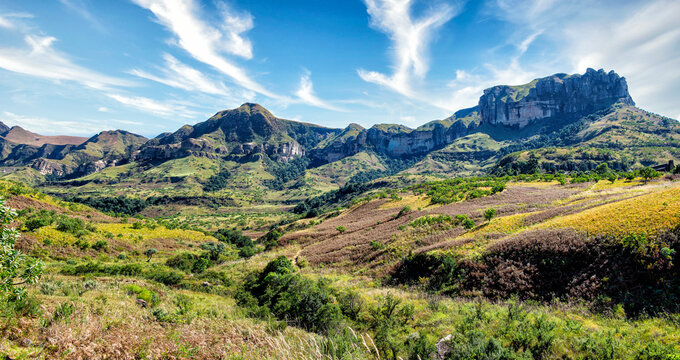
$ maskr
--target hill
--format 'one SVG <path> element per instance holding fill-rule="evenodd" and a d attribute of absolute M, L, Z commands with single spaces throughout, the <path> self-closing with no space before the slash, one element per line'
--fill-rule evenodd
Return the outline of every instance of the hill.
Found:
<path fill-rule="evenodd" d="M 16 144 L 29 145 L 39 147 L 47 144 L 56 145 L 79 145 L 86 141 L 87 138 L 72 136 L 46 136 L 33 133 L 24 129 L 19 126 L 15 126 L 9 129 L 5 124 L 0 123 L 0 136 L 6 140 Z"/>
<path fill-rule="evenodd" d="M 204 122 L 184 126 L 172 133 L 166 133 L 149 140 L 123 131 L 102 133 L 80 145 L 44 145 L 40 148 L 2 141 L 2 165 L 9 178 L 45 185 L 44 189 L 53 194 L 151 197 L 156 196 L 205 197 L 238 207 L 269 205 L 284 209 L 304 199 L 337 189 L 351 182 L 367 181 L 396 174 L 451 176 L 481 175 L 491 172 L 498 175 L 528 172 L 528 159 L 539 158 L 537 167 L 548 172 L 590 170 L 605 161 L 610 168 L 624 171 L 667 162 L 680 156 L 680 128 L 675 121 L 635 108 L 624 78 L 612 71 L 588 69 L 585 74 L 556 74 L 518 86 L 499 85 L 485 90 L 476 107 L 461 110 L 446 119 L 432 121 L 414 129 L 396 124 L 379 124 L 366 129 L 354 123 L 341 130 L 278 118 L 259 104 L 246 103 L 236 109 L 221 111 Z"/>

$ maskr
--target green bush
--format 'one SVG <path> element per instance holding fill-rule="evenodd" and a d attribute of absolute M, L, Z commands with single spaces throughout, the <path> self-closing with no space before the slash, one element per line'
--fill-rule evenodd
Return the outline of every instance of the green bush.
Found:
<path fill-rule="evenodd" d="M 92 245 L 92 248 L 97 251 L 106 250 L 108 249 L 108 242 L 105 240 L 99 240 Z"/>
<path fill-rule="evenodd" d="M 65 216 L 61 215 L 57 220 L 56 230 L 69 233 L 76 235 L 80 235 L 85 232 L 86 224 L 82 219 Z"/>
<path fill-rule="evenodd" d="M 179 284 L 183 280 L 184 276 L 183 274 L 176 271 L 168 270 L 157 270 L 159 271 L 151 272 L 148 276 L 148 278 L 157 282 L 170 286 Z"/>
<path fill-rule="evenodd" d="M 286 319 L 298 326 L 320 333 L 327 333 L 333 329 L 338 329 L 343 319 L 342 312 L 325 280 L 314 281 L 296 273 L 292 263 L 284 255 L 270 262 L 258 276 L 247 279 L 245 287 L 256 300 L 257 306 L 249 296 L 242 294 L 237 296 L 238 303 L 254 311 L 260 311 L 258 306 L 267 308 L 280 319 Z"/>

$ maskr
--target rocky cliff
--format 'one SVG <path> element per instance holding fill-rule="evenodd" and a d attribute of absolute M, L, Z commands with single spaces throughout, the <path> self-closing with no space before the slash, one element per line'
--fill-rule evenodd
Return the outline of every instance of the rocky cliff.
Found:
<path fill-rule="evenodd" d="M 603 70 L 596 71 L 589 68 L 584 75 L 574 75 L 558 74 L 535 80 L 528 84 L 517 86 L 495 86 L 485 90 L 479 101 L 479 111 L 483 123 L 504 125 L 522 128 L 533 122 L 559 118 L 577 118 L 608 107 L 618 102 L 628 105 L 635 105 L 629 94 L 625 78 L 621 77 L 613 71 L 607 73 Z"/>
<path fill-rule="evenodd" d="M 402 125 L 390 124 L 380 124 L 367 129 L 353 123 L 330 141 L 311 151 L 310 155 L 315 163 L 326 163 L 336 161 L 345 157 L 354 155 L 362 151 L 372 151 L 392 158 L 404 158 L 422 155 L 450 144 L 453 140 L 468 134 L 477 127 L 478 114 L 474 108 L 459 111 L 448 119 L 433 121 L 415 129 L 411 129 Z"/>

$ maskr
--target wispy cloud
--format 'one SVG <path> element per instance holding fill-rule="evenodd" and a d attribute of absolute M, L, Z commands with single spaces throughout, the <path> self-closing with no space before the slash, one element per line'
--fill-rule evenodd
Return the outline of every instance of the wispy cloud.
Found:
<path fill-rule="evenodd" d="M 129 96 L 118 94 L 107 94 L 108 97 L 128 107 L 133 108 L 148 113 L 160 116 L 168 117 L 173 116 L 178 116 L 186 118 L 195 118 L 199 113 L 193 110 L 190 110 L 186 105 L 173 102 L 163 102 L 144 97 L 136 96 Z"/>
<path fill-rule="evenodd" d="M 381 85 L 407 96 L 413 95 L 414 91 L 412 84 L 414 80 L 423 79 L 428 70 L 428 48 L 434 34 L 440 27 L 456 15 L 458 10 L 449 5 L 443 4 L 431 7 L 429 11 L 419 18 L 414 20 L 411 10 L 413 0 L 365 0 L 367 11 L 371 18 L 371 26 L 387 35 L 393 43 L 392 50 L 394 73 L 389 75 L 373 71 L 359 70 L 358 74 L 365 81 Z"/>
<path fill-rule="evenodd" d="M 99 31 L 105 32 L 106 29 L 101 23 L 88 9 L 88 2 L 85 0 L 59 0 L 62 4 L 68 8 L 76 13 L 91 24 L 93 27 Z"/>
<path fill-rule="evenodd" d="M 313 85 L 310 77 L 312 73 L 305 69 L 305 73 L 301 77 L 299 87 L 295 94 L 296 94 L 303 103 L 317 107 L 335 111 L 345 111 L 317 97 L 314 92 Z"/>
<path fill-rule="evenodd" d="M 252 43 L 242 34 L 253 27 L 252 16 L 249 14 L 237 14 L 224 4 L 221 10 L 222 14 L 221 25 L 210 24 L 204 21 L 204 16 L 199 15 L 199 7 L 194 0 L 133 0 L 136 4 L 151 11 L 158 22 L 164 26 L 175 35 L 177 45 L 186 51 L 197 60 L 211 66 L 229 77 L 237 84 L 247 89 L 272 98 L 280 98 L 275 94 L 269 91 L 250 77 L 244 69 L 225 56 L 229 54 L 247 59 L 252 59 Z"/>
<path fill-rule="evenodd" d="M 632 96 L 639 106 L 668 115 L 677 114 L 680 110 L 676 95 L 680 92 L 680 25 L 676 15 L 680 12 L 680 2 L 672 0 L 654 0 L 642 2 L 595 2 L 580 0 L 567 2 L 554 0 L 494 0 L 490 7 L 503 19 L 517 26 L 517 31 L 525 34 L 539 31 L 554 42 L 556 49 L 550 59 L 543 59 L 544 67 L 558 71 L 583 72 L 587 67 L 612 69 L 627 78 Z M 541 60 L 535 61 L 540 67 Z M 582 12 L 584 8 L 588 9 L 587 13 Z"/>
<path fill-rule="evenodd" d="M 158 70 L 163 74 L 160 76 L 154 75 L 142 70 L 134 69 L 129 72 L 136 76 L 157 82 L 176 88 L 189 91 L 198 91 L 209 94 L 225 96 L 230 96 L 230 93 L 224 84 L 214 79 L 209 78 L 199 71 L 182 63 L 174 57 L 166 53 L 163 56 L 166 65 Z"/>
<path fill-rule="evenodd" d="M 13 28 L 14 25 L 6 18 L 2 16 L 0 16 L 0 27 L 9 29 Z"/>
<path fill-rule="evenodd" d="M 121 79 L 108 76 L 73 63 L 68 56 L 54 49 L 53 45 L 57 38 L 49 36 L 26 35 L 24 39 L 27 47 L 22 49 L 14 48 L 0 48 L 0 68 L 19 73 L 52 80 L 65 80 L 77 82 L 91 88 L 103 89 L 113 86 L 130 86 L 134 83 Z"/>
<path fill-rule="evenodd" d="M 78 121 L 57 121 L 42 117 L 35 117 L 19 115 L 14 113 L 5 111 L 0 116 L 0 121 L 9 126 L 20 126 L 30 131 L 34 131 L 39 133 L 48 135 L 55 134 L 86 135 L 90 135 L 98 132 L 104 130 L 98 123 L 90 123 Z"/>

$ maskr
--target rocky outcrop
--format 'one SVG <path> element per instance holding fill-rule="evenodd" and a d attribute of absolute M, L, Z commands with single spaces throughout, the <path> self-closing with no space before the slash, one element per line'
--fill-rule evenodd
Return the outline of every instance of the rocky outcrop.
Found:
<path fill-rule="evenodd" d="M 522 128 L 533 122 L 561 118 L 577 118 L 608 107 L 617 102 L 629 105 L 635 105 L 629 94 L 625 78 L 621 77 L 613 71 L 607 73 L 603 70 L 596 71 L 589 68 L 584 75 L 573 75 L 559 74 L 535 80 L 529 84 L 518 86 L 496 86 L 485 90 L 479 101 L 479 110 L 483 123 L 504 125 Z"/>
<path fill-rule="evenodd" d="M 335 161 L 367 150 L 374 151 L 389 157 L 400 158 L 422 155 L 446 146 L 456 139 L 466 135 L 476 128 L 476 124 L 467 124 L 454 116 L 450 119 L 430 123 L 416 129 L 412 129 L 399 125 L 376 125 L 367 130 L 355 124 L 351 125 L 338 135 L 336 139 L 325 146 L 312 150 L 311 157 L 317 163 L 326 163 Z"/>
<path fill-rule="evenodd" d="M 60 177 L 64 176 L 72 172 L 72 169 L 67 167 L 63 164 L 57 161 L 40 158 L 33 162 L 30 167 L 38 171 L 43 175 L 48 175 Z"/>

